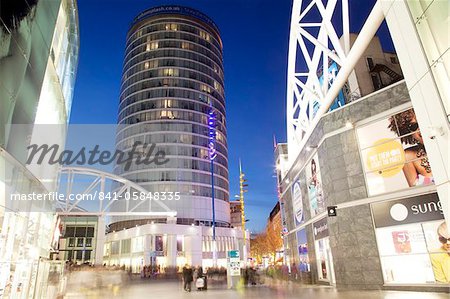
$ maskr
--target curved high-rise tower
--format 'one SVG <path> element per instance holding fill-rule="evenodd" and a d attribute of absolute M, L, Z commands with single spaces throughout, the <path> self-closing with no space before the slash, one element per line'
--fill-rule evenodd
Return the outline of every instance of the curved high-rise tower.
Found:
<path fill-rule="evenodd" d="M 139 272 L 142 265 L 181 266 L 187 263 L 194 265 L 212 266 L 216 256 L 218 265 L 226 266 L 226 251 L 239 249 L 243 244 L 241 231 L 230 227 L 229 193 L 222 43 L 218 28 L 210 18 L 195 9 L 178 6 L 161 6 L 146 10 L 135 18 L 127 35 L 118 116 L 118 128 L 115 145 L 119 150 L 130 151 L 137 142 L 155 147 L 153 153 L 163 152 L 167 161 L 161 165 L 132 163 L 130 167 L 119 163 L 115 168 L 115 173 L 139 184 L 154 195 L 166 193 L 164 204 L 177 213 L 176 218 L 150 218 L 144 214 L 154 206 L 136 203 L 136 212 L 143 212 L 115 218 L 110 225 L 105 244 L 105 261 L 109 264 L 129 264 L 133 272 Z M 214 160 L 214 194 L 212 188 L 210 150 L 210 142 L 215 130 L 216 136 L 215 142 L 216 156 Z M 212 197 L 214 201 L 216 230 L 213 229 L 213 219 Z M 169 194 L 177 195 L 178 200 L 169 200 Z"/>
<path fill-rule="evenodd" d="M 164 6 L 146 10 L 135 18 L 127 35 L 118 117 L 120 128 L 117 138 L 117 148 L 128 151 L 136 141 L 156 145 L 155 151 L 163 151 L 169 161 L 162 165 L 134 165 L 128 169 L 117 165 L 115 172 L 143 186 L 150 192 L 180 192 L 180 201 L 165 201 L 170 208 L 177 211 L 177 224 L 195 224 L 200 222 L 209 227 L 212 219 L 211 201 L 212 195 L 210 161 L 208 157 L 208 114 L 212 111 L 217 115 L 216 119 L 217 139 L 216 143 L 217 157 L 214 161 L 216 226 L 229 226 L 229 192 L 227 154 L 222 43 L 217 27 L 211 19 L 198 11 L 189 8 L 176 6 Z"/>

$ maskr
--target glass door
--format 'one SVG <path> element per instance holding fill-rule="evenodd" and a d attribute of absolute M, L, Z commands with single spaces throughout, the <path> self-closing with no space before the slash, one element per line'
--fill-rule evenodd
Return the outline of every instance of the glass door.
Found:
<path fill-rule="evenodd" d="M 335 279 L 333 262 L 331 250 L 329 244 L 329 238 L 327 237 L 315 241 L 316 257 L 318 276 L 319 280 L 322 281 L 328 282 L 332 285 L 335 285 Z"/>

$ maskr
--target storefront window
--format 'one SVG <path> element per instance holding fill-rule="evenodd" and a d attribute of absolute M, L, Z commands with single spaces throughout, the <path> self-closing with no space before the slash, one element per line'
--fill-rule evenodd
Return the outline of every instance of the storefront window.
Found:
<path fill-rule="evenodd" d="M 120 241 L 114 241 L 112 242 L 111 243 L 111 254 L 114 255 L 119 254 L 120 245 Z"/>
<path fill-rule="evenodd" d="M 182 252 L 184 248 L 184 236 L 182 235 L 177 235 L 177 250 L 178 252 Z"/>
<path fill-rule="evenodd" d="M 144 238 L 145 237 L 141 236 L 132 239 L 132 251 L 133 253 L 138 252 L 143 252 L 144 250 Z"/>
<path fill-rule="evenodd" d="M 335 284 L 335 279 L 333 261 L 331 250 L 329 242 L 329 234 L 327 218 L 322 218 L 322 219 L 314 223 L 312 227 L 315 241 L 316 261 L 318 276 L 319 280 L 323 280 L 332 283 L 330 284 Z"/>
<path fill-rule="evenodd" d="M 405 111 L 363 127 L 357 129 L 357 133 L 367 184 L 369 195 L 373 195 L 400 190 L 415 186 L 434 184 L 433 176 L 427 154 L 413 108 Z"/>
<path fill-rule="evenodd" d="M 396 284 L 450 283 L 450 241 L 450 237 L 442 212 L 442 208 L 436 194 L 424 195 L 401 200 L 372 204 L 372 211 L 376 228 L 376 234 L 385 283 Z"/>
<path fill-rule="evenodd" d="M 124 254 L 130 253 L 131 247 L 131 239 L 124 239 L 126 240 L 121 240 L 121 252 L 119 253 Z"/>
<path fill-rule="evenodd" d="M 327 260 L 326 241 L 325 239 L 321 239 L 316 241 L 316 254 L 317 260 L 318 274 L 319 280 L 328 280 L 328 273 Z"/>
<path fill-rule="evenodd" d="M 155 236 L 155 251 L 160 251 L 161 253 L 164 249 L 163 244 L 163 236 Z"/>

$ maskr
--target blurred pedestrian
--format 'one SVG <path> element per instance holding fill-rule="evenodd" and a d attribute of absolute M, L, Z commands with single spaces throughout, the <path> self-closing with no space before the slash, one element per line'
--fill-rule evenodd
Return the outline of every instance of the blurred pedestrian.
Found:
<path fill-rule="evenodd" d="M 183 268 L 182 272 L 184 284 L 184 290 L 190 292 L 191 290 L 191 284 L 193 280 L 193 271 L 191 267 L 187 264 L 183 267 Z"/>

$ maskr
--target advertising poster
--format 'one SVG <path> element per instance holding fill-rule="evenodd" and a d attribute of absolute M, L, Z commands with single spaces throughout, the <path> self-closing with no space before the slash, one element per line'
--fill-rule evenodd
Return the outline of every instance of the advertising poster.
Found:
<path fill-rule="evenodd" d="M 328 87 L 330 88 L 334 81 L 339 71 L 338 66 L 336 62 L 333 62 L 329 65 L 328 70 Z M 338 94 L 338 95 L 330 107 L 330 111 L 332 111 L 336 109 L 345 105 L 345 97 L 342 89 L 341 89 Z M 322 87 L 324 83 L 324 77 L 322 74 L 319 79 L 319 83 L 320 83 Z M 318 112 L 314 109 L 314 113 Z"/>
<path fill-rule="evenodd" d="M 296 226 L 302 223 L 303 221 L 303 201 L 300 184 L 300 180 L 297 180 L 293 185 L 291 188 L 293 211 L 294 212 L 295 224 Z"/>
<path fill-rule="evenodd" d="M 308 248 L 306 231 L 303 229 L 296 232 L 298 250 L 299 258 L 298 270 L 301 272 L 309 272 L 310 270 L 310 264 L 308 254 Z"/>
<path fill-rule="evenodd" d="M 308 195 L 310 203 L 311 217 L 313 217 L 318 214 L 324 212 L 326 208 L 323 195 L 322 184 L 322 179 L 321 181 L 319 162 L 317 154 L 316 153 L 308 164 L 306 168 L 306 177 L 308 189 Z"/>
<path fill-rule="evenodd" d="M 427 155 L 420 129 L 413 109 L 410 109 L 357 129 L 357 134 L 363 161 L 363 166 L 366 173 L 367 184 L 369 195 L 374 195 L 404 189 L 415 186 L 426 185 L 434 183 L 433 175 Z"/>

